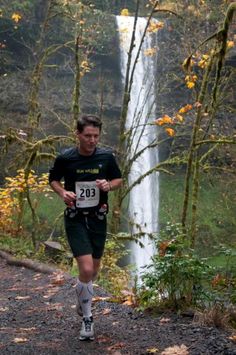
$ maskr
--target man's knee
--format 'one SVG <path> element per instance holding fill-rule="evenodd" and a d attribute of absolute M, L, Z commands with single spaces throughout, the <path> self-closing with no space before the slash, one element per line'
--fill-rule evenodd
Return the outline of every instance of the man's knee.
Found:
<path fill-rule="evenodd" d="M 85 266 L 81 266 L 79 269 L 79 274 L 81 279 L 82 278 L 84 279 L 80 281 L 86 280 L 84 281 L 88 282 L 93 279 L 94 272 L 93 267 L 94 266 L 86 265 Z"/>

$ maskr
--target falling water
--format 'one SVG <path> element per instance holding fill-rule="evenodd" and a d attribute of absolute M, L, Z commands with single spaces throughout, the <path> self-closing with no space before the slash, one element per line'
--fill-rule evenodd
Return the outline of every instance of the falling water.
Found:
<path fill-rule="evenodd" d="M 156 58 L 154 54 L 156 45 L 156 34 L 146 34 L 135 70 L 128 111 L 126 126 L 127 133 L 132 127 L 131 139 L 132 137 L 132 143 L 131 148 L 127 147 L 127 153 L 131 158 L 145 147 L 154 142 L 157 137 L 157 133 L 154 126 L 146 124 L 154 121 L 155 115 L 155 88 L 154 84 L 155 78 L 155 67 L 154 63 Z M 141 183 L 136 185 L 130 192 L 129 201 L 129 218 L 131 222 L 133 235 L 141 231 L 145 233 L 140 240 L 144 247 L 142 249 L 138 243 L 132 243 L 131 250 L 131 263 L 135 265 L 138 275 L 144 265 L 150 264 L 151 258 L 155 250 L 153 241 L 149 238 L 148 233 L 157 233 L 158 227 L 159 186 L 158 179 L 158 173 L 154 173 L 145 177 Z M 127 16 L 117 16 L 117 24 L 120 36 L 120 54 L 121 72 L 124 84 L 128 54 L 134 23 L 134 18 Z M 157 148 L 151 148 L 145 150 L 132 165 L 128 181 L 130 186 L 139 178 L 156 165 L 158 161 L 158 152 Z M 136 56 L 147 21 L 145 18 L 138 18 L 136 27 L 135 38 L 135 45 L 132 55 L 131 67 L 132 67 Z"/>

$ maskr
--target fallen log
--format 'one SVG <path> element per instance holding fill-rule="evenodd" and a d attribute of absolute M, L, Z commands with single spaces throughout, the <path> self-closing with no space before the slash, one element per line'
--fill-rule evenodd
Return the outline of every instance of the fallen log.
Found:
<path fill-rule="evenodd" d="M 71 279 L 72 277 L 71 275 L 55 267 L 45 264 L 29 259 L 18 259 L 7 252 L 5 251 L 0 250 L 0 257 L 6 260 L 7 264 L 15 266 L 25 267 L 34 271 L 46 274 L 61 273 L 63 273 L 66 279 Z"/>

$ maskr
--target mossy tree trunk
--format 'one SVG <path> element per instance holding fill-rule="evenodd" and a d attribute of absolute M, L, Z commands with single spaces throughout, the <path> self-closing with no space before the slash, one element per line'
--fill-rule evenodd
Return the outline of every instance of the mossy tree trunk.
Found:
<path fill-rule="evenodd" d="M 209 40 L 215 39 L 216 43 L 215 48 L 212 52 L 210 62 L 203 78 L 199 95 L 197 99 L 198 107 L 195 121 L 193 125 L 192 136 L 189 151 L 186 174 L 184 200 L 182 214 L 182 225 L 186 234 L 189 232 L 189 242 L 191 247 L 194 248 L 196 240 L 197 220 L 197 207 L 199 191 L 200 168 L 200 164 L 203 159 L 212 149 L 211 147 L 206 154 L 201 155 L 199 151 L 200 146 L 198 142 L 201 141 L 201 146 L 203 145 L 208 131 L 214 120 L 217 108 L 219 85 L 222 73 L 222 70 L 226 52 L 229 27 L 236 9 L 236 2 L 229 4 L 225 17 L 222 28 L 216 33 L 204 42 L 205 43 Z M 204 133 L 202 133 L 201 125 L 206 107 L 208 107 L 208 124 Z M 191 215 L 189 228 L 187 228 L 188 207 L 190 203 L 191 200 Z M 210 101 L 206 102 L 209 91 L 212 92 Z M 211 80 L 212 74 L 214 77 L 213 90 Z M 220 144 L 224 143 L 221 138 L 219 142 Z M 225 143 L 228 144 L 230 140 L 226 139 Z M 217 145 L 217 140 L 211 142 Z M 209 143 L 208 139 L 205 144 Z M 235 143 L 232 140 L 231 143 Z"/>

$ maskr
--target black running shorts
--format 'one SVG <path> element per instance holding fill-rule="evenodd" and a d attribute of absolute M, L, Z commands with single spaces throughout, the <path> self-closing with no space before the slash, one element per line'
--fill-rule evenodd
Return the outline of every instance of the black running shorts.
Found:
<path fill-rule="evenodd" d="M 93 258 L 98 259 L 102 257 L 104 250 L 106 238 L 106 229 L 107 227 L 106 218 L 104 215 L 104 219 L 100 220 L 96 215 L 88 216 L 76 215 L 73 219 L 65 215 L 64 218 L 66 235 L 71 249 L 74 257 L 91 254 Z"/>

